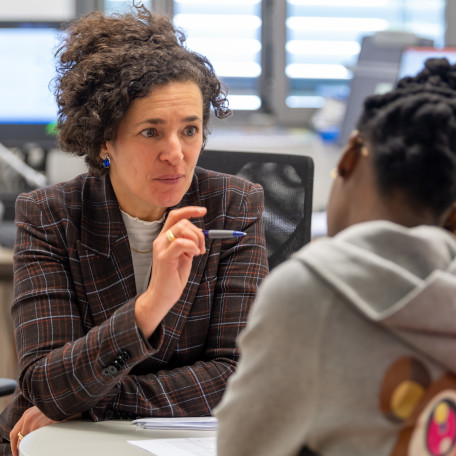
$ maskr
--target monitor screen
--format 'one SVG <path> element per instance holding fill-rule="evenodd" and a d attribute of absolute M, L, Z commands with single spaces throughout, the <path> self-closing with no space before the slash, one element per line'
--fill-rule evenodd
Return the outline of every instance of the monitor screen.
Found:
<path fill-rule="evenodd" d="M 450 63 L 456 63 L 456 48 L 443 48 L 421 47 L 407 47 L 402 51 L 399 69 L 398 79 L 407 76 L 414 76 L 424 68 L 425 61 L 429 58 L 437 58 L 446 57 Z"/>
<path fill-rule="evenodd" d="M 62 24 L 55 22 L 0 22 L 0 55 L 1 60 L 0 83 L 0 142 L 6 146 L 20 146 L 29 142 L 34 142 L 44 147 L 52 147 L 56 143 L 53 128 L 57 119 L 57 109 L 53 93 L 51 81 L 55 76 L 55 68 L 54 55 L 58 45 L 59 34 L 61 33 Z"/>

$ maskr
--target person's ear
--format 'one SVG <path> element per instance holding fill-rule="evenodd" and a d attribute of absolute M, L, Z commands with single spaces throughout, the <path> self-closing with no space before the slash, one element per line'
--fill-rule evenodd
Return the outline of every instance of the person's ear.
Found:
<path fill-rule="evenodd" d="M 100 151 L 99 154 L 101 159 L 103 160 L 108 152 L 108 148 L 107 143 L 102 143 L 100 147 Z"/>
<path fill-rule="evenodd" d="M 453 204 L 449 210 L 445 213 L 442 225 L 443 227 L 454 234 L 456 234 L 456 203 L 453 203 Z"/>
<path fill-rule="evenodd" d="M 338 175 L 343 178 L 349 177 L 355 168 L 361 156 L 359 152 L 360 142 L 359 132 L 355 129 L 351 134 L 343 151 L 338 163 L 337 168 Z"/>

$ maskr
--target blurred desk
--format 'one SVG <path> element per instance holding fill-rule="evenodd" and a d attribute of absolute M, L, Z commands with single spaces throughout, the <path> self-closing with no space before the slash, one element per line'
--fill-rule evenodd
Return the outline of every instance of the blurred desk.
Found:
<path fill-rule="evenodd" d="M 0 248 L 0 281 L 12 281 L 13 275 L 13 250 L 1 247 Z"/>
<path fill-rule="evenodd" d="M 128 421 L 108 421 L 96 422 L 77 420 L 50 425 L 28 434 L 20 443 L 19 456 L 91 456 L 95 455 L 124 456 L 144 456 L 149 453 L 127 442 L 129 440 L 138 440 L 159 439 L 216 437 L 216 431 L 202 430 L 195 431 L 183 430 L 170 430 L 142 429 Z"/>

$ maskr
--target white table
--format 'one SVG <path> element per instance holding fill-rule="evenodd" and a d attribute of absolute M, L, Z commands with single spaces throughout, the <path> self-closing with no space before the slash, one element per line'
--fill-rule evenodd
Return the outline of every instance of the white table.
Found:
<path fill-rule="evenodd" d="M 109 421 L 95 422 L 79 420 L 75 420 L 53 424 L 37 430 L 25 436 L 19 447 L 19 456 L 102 456 L 145 456 L 148 452 L 126 442 L 130 440 L 141 440 L 163 438 L 216 437 L 216 431 L 202 430 L 162 430 L 140 429 L 129 421 Z"/>

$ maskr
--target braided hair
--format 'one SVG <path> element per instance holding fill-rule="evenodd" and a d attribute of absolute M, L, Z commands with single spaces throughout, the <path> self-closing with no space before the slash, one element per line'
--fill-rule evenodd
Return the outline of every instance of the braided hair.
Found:
<path fill-rule="evenodd" d="M 360 135 L 368 144 L 372 153 L 379 191 L 386 196 L 400 190 L 413 208 L 430 210 L 438 217 L 456 200 L 456 66 L 450 64 L 446 58 L 441 59 L 428 59 L 423 70 L 414 77 L 405 77 L 398 82 L 394 90 L 384 94 L 369 96 L 364 103 L 364 108 L 357 125 Z"/>

